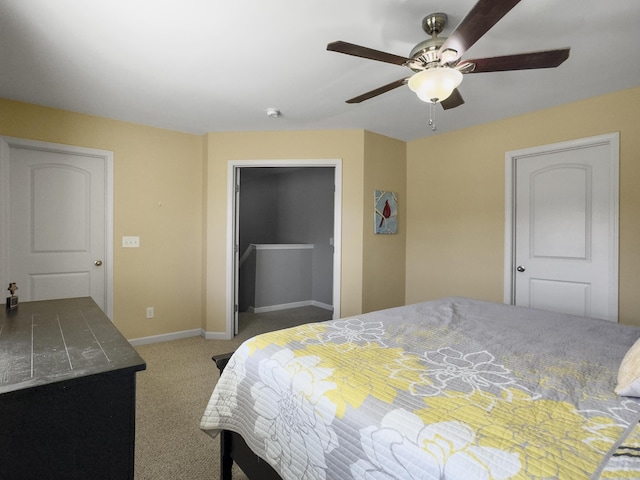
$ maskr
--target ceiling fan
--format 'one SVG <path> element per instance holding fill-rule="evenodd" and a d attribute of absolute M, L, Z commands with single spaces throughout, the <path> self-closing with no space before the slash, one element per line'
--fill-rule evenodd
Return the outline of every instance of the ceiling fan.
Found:
<path fill-rule="evenodd" d="M 399 87 L 407 83 L 420 99 L 433 105 L 440 103 L 445 110 L 463 105 L 464 101 L 457 88 L 461 82 L 463 74 L 558 67 L 569 57 L 570 48 L 566 48 L 467 60 L 460 59 L 468 49 L 487 32 L 521 0 L 479 0 L 448 38 L 437 36 L 442 32 L 447 21 L 447 15 L 443 13 L 428 14 L 422 21 L 422 28 L 431 38 L 420 43 L 413 48 L 408 58 L 341 41 L 332 42 L 327 45 L 327 50 L 407 67 L 414 72 L 411 76 L 400 79 L 348 100 L 347 103 L 359 103 Z"/>

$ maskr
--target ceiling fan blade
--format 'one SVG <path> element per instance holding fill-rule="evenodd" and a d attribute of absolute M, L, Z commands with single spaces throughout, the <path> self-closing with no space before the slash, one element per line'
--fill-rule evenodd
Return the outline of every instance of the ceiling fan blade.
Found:
<path fill-rule="evenodd" d="M 357 45 L 342 41 L 338 41 L 327 44 L 327 50 L 346 54 L 368 59 L 399 65 L 403 65 L 411 59 L 404 57 L 380 51 L 366 47 Z"/>
<path fill-rule="evenodd" d="M 465 73 L 477 73 L 531 69 L 552 68 L 556 67 L 563 63 L 569 56 L 570 48 L 558 49 L 534 52 L 486 58 L 466 60 L 459 64 L 460 69 Z M 476 66 L 465 72 L 467 64 L 472 64 Z"/>
<path fill-rule="evenodd" d="M 448 98 L 441 102 L 442 108 L 446 110 L 457 107 L 465 103 L 463 98 L 458 89 L 456 88 Z"/>
<path fill-rule="evenodd" d="M 401 86 L 406 83 L 407 79 L 403 78 L 383 86 L 358 96 L 353 98 L 346 101 L 346 103 L 352 104 L 361 102 L 382 94 Z"/>
<path fill-rule="evenodd" d="M 472 9 L 455 29 L 438 51 L 441 53 L 449 49 L 457 51 L 456 58 L 458 59 L 505 15 L 521 1 L 519 0 L 479 0 Z"/>

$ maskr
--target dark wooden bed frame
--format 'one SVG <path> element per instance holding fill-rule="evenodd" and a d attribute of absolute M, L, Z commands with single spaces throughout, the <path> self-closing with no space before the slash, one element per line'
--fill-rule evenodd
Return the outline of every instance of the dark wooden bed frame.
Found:
<path fill-rule="evenodd" d="M 240 434 L 226 430 L 222 430 L 220 434 L 220 480 L 232 480 L 232 468 L 234 461 L 249 479 L 270 480 L 282 480 L 278 473 L 264 460 L 255 454 L 248 446 Z M 233 353 L 225 353 L 227 354 L 215 355 L 212 358 L 221 374 L 226 366 L 232 354 Z"/>

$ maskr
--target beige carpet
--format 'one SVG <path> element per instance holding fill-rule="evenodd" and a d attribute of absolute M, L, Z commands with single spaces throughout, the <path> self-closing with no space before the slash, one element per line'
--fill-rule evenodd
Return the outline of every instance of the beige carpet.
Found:
<path fill-rule="evenodd" d="M 331 312 L 313 306 L 262 314 L 240 314 L 240 334 L 234 340 L 208 340 L 198 337 L 140 346 L 135 348 L 147 363 L 147 370 L 137 374 L 137 398 L 135 476 L 136 480 L 160 480 L 165 479 L 210 480 L 219 478 L 219 438 L 214 440 L 199 429 L 199 423 L 214 386 L 219 376 L 214 363 L 211 359 L 212 355 L 233 351 L 246 339 L 256 334 L 312 321 L 329 320 Z M 246 480 L 245 476 L 236 467 L 233 479 Z"/>

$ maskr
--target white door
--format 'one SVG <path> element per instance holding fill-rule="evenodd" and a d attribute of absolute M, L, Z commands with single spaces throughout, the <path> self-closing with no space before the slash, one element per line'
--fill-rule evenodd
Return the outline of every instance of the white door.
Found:
<path fill-rule="evenodd" d="M 508 157 L 513 181 L 512 189 L 512 233 L 513 249 L 509 263 L 511 284 L 511 302 L 517 305 L 617 321 L 618 300 L 617 296 L 618 174 L 618 136 L 596 137 L 509 153 Z"/>
<path fill-rule="evenodd" d="M 5 196 L 8 200 L 8 232 L 4 232 L 4 239 L 8 239 L 8 246 L 3 257 L 3 279 L 17 283 L 20 301 L 28 301 L 91 296 L 105 313 L 110 314 L 111 304 L 110 292 L 111 240 L 109 197 L 110 153 L 60 145 L 4 139 L 3 170 L 8 170 L 8 187 Z"/>

